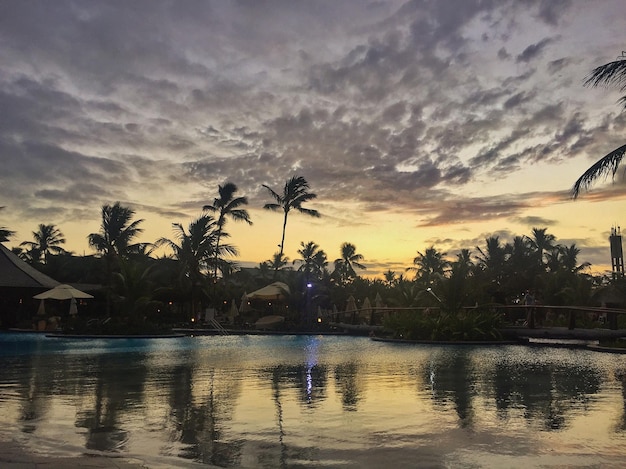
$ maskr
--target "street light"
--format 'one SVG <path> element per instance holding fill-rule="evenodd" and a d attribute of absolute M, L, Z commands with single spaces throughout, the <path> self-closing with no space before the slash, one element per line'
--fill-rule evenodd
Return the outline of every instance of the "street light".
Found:
<path fill-rule="evenodd" d="M 434 296 L 434 297 L 439 303 L 443 304 L 442 300 L 431 290 L 433 289 L 429 287 L 425 290 L 430 293 L 430 294 Z"/>

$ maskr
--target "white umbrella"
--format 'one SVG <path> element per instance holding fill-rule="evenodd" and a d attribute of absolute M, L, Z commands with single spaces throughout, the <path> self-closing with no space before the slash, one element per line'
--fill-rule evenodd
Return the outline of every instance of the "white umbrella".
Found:
<path fill-rule="evenodd" d="M 358 316 L 362 319 L 369 321 L 369 315 L 370 317 L 372 308 L 371 303 L 368 297 L 366 297 L 362 305 L 361 310 L 361 314 Z"/>
<path fill-rule="evenodd" d="M 37 314 L 42 316 L 46 314 L 44 300 L 42 299 L 41 298 L 38 309 Z"/>
<path fill-rule="evenodd" d="M 378 310 L 384 307 L 383 304 L 382 298 L 379 292 L 377 292 L 375 299 L 375 306 L 377 310 Z"/>
<path fill-rule="evenodd" d="M 62 284 L 57 286 L 52 289 L 34 296 L 33 299 L 47 299 L 66 300 L 74 298 L 80 299 L 93 298 L 93 296 L 87 293 L 81 291 L 69 285 L 65 284 Z"/>
<path fill-rule="evenodd" d="M 348 298 L 345 311 L 346 313 L 345 315 L 349 317 L 356 317 L 358 314 L 358 310 L 354 296 L 350 295 L 350 297 Z"/>
<path fill-rule="evenodd" d="M 75 298 L 71 298 L 70 304 L 69 315 L 71 316 L 75 316 L 78 314 L 77 307 L 77 303 Z"/>
<path fill-rule="evenodd" d="M 272 300 L 277 300 L 286 298 L 290 293 L 289 286 L 282 282 L 275 282 L 251 293 L 247 295 L 249 299 Z"/>

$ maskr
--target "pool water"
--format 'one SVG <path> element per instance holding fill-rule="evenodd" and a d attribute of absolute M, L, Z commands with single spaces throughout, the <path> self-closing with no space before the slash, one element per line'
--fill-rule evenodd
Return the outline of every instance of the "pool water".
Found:
<path fill-rule="evenodd" d="M 0 333 L 0 438 L 17 440 L 32 450 L 54 454 L 92 452 L 141 458 L 150 467 L 175 467 L 184 463 L 234 468 L 292 468 L 315 467 L 346 468 L 430 467 L 435 468 L 623 467 L 626 454 L 626 356 L 563 348 L 512 346 L 453 346 L 390 344 L 359 337 L 325 336 L 220 336 L 161 339 L 56 339 L 37 334 Z"/>

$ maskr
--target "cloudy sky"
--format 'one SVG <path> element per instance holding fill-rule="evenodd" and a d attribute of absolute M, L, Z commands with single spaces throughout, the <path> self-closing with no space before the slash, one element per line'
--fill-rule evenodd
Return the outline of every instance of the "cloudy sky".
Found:
<path fill-rule="evenodd" d="M 248 199 L 254 226 L 229 223 L 230 241 L 240 249 L 239 263 L 250 266 L 271 257 L 280 241 L 281 215 L 261 209 L 269 199 L 262 183 L 279 190 L 292 175 L 304 175 L 319 198 L 307 205 L 323 214 L 316 220 L 293 212 L 288 222 L 285 253 L 294 260 L 301 241 L 315 241 L 335 260 L 342 242 L 352 242 L 364 257 L 370 275 L 390 269 L 403 273 L 417 253 L 432 245 L 452 255 L 461 248 L 484 247 L 484 238 L 497 234 L 504 243 L 516 235 L 530 235 L 533 227 L 545 227 L 563 244 L 576 243 L 582 250 L 580 261 L 590 261 L 599 269 L 611 268 L 607 237 L 613 225 L 625 224 L 626 186 L 622 180 L 600 182 L 574 202 L 568 197 L 572 184 L 592 162 L 625 142 L 626 114 L 620 114 L 619 90 L 582 86 L 592 68 L 617 58 L 625 48 L 626 4 L 621 0 L 574 1 L 566 0 L 404 0 L 368 1 L 363 0 L 129 1 L 0 0 L 0 207 L 0 225 L 18 231 L 10 246 L 29 239 L 39 223 L 56 224 L 67 237 L 66 248 L 78 254 L 92 254 L 85 237 L 99 229 L 100 206 L 118 201 L 134 208 L 144 224 L 143 242 L 173 236 L 172 222 L 188 225 L 217 194 L 218 185 L 231 180 Z"/>

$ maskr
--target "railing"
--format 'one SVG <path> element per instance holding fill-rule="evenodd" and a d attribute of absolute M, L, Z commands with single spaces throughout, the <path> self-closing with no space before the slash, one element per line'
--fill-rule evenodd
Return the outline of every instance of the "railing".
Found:
<path fill-rule="evenodd" d="M 489 310 L 502 313 L 508 322 L 520 326 L 524 326 L 532 329 L 542 325 L 546 322 L 566 321 L 568 329 L 575 329 L 577 320 L 582 318 L 586 314 L 588 319 L 601 325 L 605 325 L 614 330 L 618 329 L 618 316 L 626 314 L 626 310 L 614 308 L 578 306 L 530 305 L 515 305 L 487 304 L 478 306 L 464 307 L 464 311 L 483 310 Z M 384 316 L 404 311 L 414 311 L 422 314 L 426 314 L 439 311 L 441 307 L 435 306 L 433 307 L 375 307 L 365 310 L 349 310 L 330 313 L 332 320 L 339 322 L 345 321 L 350 324 L 381 325 Z M 521 312 L 519 316 L 512 313 Z"/>
<path fill-rule="evenodd" d="M 218 331 L 220 335 L 229 335 L 228 331 L 215 319 L 210 317 L 209 322 L 217 331 Z"/>

